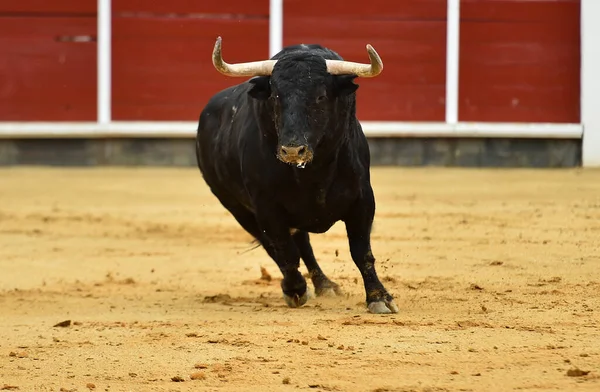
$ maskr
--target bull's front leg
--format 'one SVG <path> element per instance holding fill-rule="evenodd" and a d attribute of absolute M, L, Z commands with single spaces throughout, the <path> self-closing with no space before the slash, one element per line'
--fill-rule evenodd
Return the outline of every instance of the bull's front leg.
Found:
<path fill-rule="evenodd" d="M 284 298 L 288 306 L 294 308 L 304 305 L 308 299 L 307 287 L 306 280 L 299 271 L 300 255 L 297 247 L 290 233 L 290 229 L 281 220 L 281 214 L 276 213 L 272 205 L 265 207 L 269 210 L 258 211 L 257 216 L 259 216 L 258 222 L 262 235 L 260 240 L 263 246 L 269 255 L 277 264 L 283 276 L 281 284 Z"/>
<path fill-rule="evenodd" d="M 346 227 L 351 255 L 362 276 L 366 294 L 366 299 L 368 310 L 372 313 L 398 313 L 398 308 L 393 299 L 379 279 L 375 267 L 375 260 L 371 248 L 371 231 L 375 210 L 375 202 L 372 189 L 370 185 L 363 195 L 354 205 L 350 210 L 349 215 L 344 219 Z"/>

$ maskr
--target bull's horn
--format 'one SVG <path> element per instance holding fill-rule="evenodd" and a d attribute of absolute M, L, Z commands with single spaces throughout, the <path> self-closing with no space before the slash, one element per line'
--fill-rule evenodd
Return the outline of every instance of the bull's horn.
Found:
<path fill-rule="evenodd" d="M 221 46 L 222 38 L 219 36 L 216 41 L 213 51 L 212 59 L 214 67 L 223 75 L 244 77 L 259 76 L 266 76 L 271 75 L 276 60 L 269 60 L 231 64 L 227 63 L 223 60 Z"/>
<path fill-rule="evenodd" d="M 360 77 L 374 77 L 379 75 L 383 69 L 383 63 L 380 57 L 373 47 L 368 43 L 366 47 L 370 60 L 370 64 L 365 64 L 346 61 L 334 60 L 327 60 L 327 68 L 329 73 L 338 75 L 341 74 L 354 74 Z"/>
<path fill-rule="evenodd" d="M 274 66 L 277 60 L 268 60 L 231 64 L 225 62 L 222 57 L 222 51 L 221 46 L 222 38 L 219 36 L 216 41 L 213 51 L 212 59 L 214 67 L 221 73 L 228 76 L 250 77 L 255 76 L 266 76 L 271 75 Z M 366 47 L 370 60 L 370 64 L 365 64 L 339 60 L 326 60 L 328 72 L 335 75 L 346 74 L 354 74 L 360 77 L 374 77 L 380 74 L 383 69 L 383 64 L 381 58 L 372 46 L 369 43 Z"/>

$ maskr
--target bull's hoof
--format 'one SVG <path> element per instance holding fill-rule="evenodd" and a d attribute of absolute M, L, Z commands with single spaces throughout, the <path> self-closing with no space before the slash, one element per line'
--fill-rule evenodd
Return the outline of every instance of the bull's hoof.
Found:
<path fill-rule="evenodd" d="M 315 288 L 315 292 L 316 296 L 321 297 L 331 297 L 342 296 L 343 292 L 339 286 L 339 285 L 330 281 L 326 283 Z"/>
<path fill-rule="evenodd" d="M 380 301 L 372 302 L 368 304 L 368 309 L 370 313 L 377 314 L 383 314 L 398 313 L 399 309 L 397 305 L 395 304 L 393 300 L 386 300 L 384 301 Z"/>
<path fill-rule="evenodd" d="M 302 296 L 298 296 L 296 293 L 294 296 L 289 296 L 285 294 L 284 295 L 284 299 L 287 305 L 291 308 L 297 308 L 303 306 L 308 300 L 308 291 L 306 291 Z"/>

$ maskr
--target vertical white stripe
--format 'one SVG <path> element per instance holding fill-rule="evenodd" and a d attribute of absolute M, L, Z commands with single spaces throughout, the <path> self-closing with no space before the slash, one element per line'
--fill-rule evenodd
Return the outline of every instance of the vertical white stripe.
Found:
<path fill-rule="evenodd" d="M 597 44 L 600 33 L 600 0 L 581 0 L 581 103 L 581 120 L 583 127 L 582 164 L 586 167 L 600 167 L 600 112 L 599 108 L 600 96 L 600 45 Z"/>
<path fill-rule="evenodd" d="M 274 55 L 279 52 L 282 48 L 283 42 L 283 0 L 270 0 L 269 23 L 269 55 L 270 57 Z"/>
<path fill-rule="evenodd" d="M 454 124 L 458 122 L 459 76 L 459 41 L 460 19 L 460 0 L 447 0 L 447 25 L 446 70 L 446 123 Z"/>
<path fill-rule="evenodd" d="M 97 7 L 97 67 L 97 121 L 100 123 L 110 123 L 111 119 L 111 25 L 111 0 L 98 0 Z"/>

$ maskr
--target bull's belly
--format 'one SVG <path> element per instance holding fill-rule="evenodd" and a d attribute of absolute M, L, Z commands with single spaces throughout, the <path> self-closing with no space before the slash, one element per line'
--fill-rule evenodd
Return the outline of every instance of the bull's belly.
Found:
<path fill-rule="evenodd" d="M 286 213 L 285 217 L 290 228 L 296 229 L 313 233 L 323 233 L 329 230 L 335 224 L 341 220 L 346 216 L 353 201 L 352 197 L 333 197 L 325 203 L 321 203 L 317 201 L 297 199 L 292 202 L 283 204 L 283 208 Z"/>
<path fill-rule="evenodd" d="M 328 231 L 335 223 L 334 221 L 333 223 L 329 224 L 321 224 L 304 226 L 299 228 L 293 227 L 290 228 L 290 233 L 293 234 L 298 231 L 305 231 L 311 233 L 324 233 Z"/>
<path fill-rule="evenodd" d="M 313 233 L 324 233 L 328 231 L 335 223 L 341 220 L 341 217 L 331 217 L 305 216 L 295 219 L 293 218 L 289 220 L 289 224 L 290 230 L 299 230 L 308 232 Z"/>

